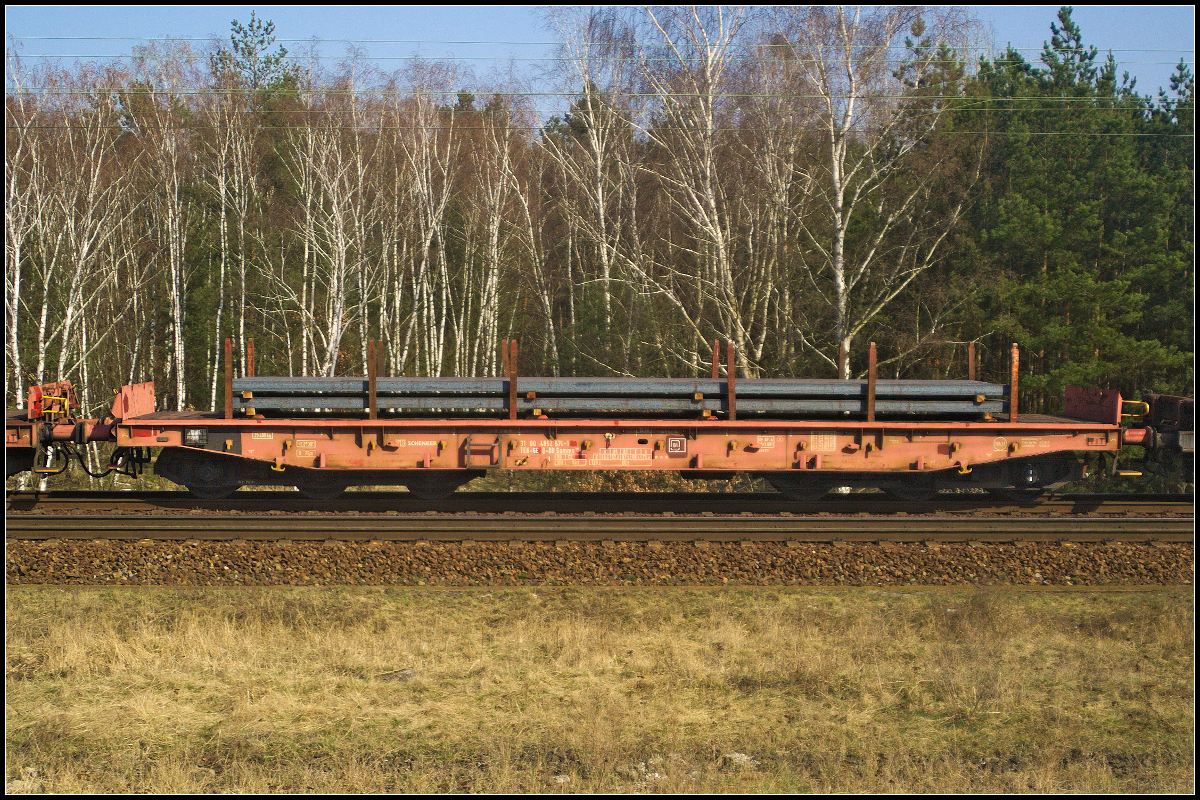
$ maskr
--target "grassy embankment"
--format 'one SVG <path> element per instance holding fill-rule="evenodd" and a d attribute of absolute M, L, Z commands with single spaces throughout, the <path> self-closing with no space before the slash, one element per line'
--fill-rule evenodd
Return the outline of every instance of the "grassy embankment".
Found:
<path fill-rule="evenodd" d="M 703 791 L 1190 792 L 1194 786 L 1193 594 L 1191 587 L 1121 591 L 794 589 L 657 590 L 552 588 L 489 590 L 337 588 L 207 590 L 32 587 L 9 590 L 6 612 L 6 760 L 9 779 L 36 774 L 49 792 Z"/>

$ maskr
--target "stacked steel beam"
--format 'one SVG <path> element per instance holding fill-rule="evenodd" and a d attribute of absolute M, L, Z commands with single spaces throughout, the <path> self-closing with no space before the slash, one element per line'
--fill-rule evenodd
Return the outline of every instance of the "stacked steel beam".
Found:
<path fill-rule="evenodd" d="M 727 414 L 730 408 L 729 381 L 721 379 L 656 379 L 520 377 L 516 397 L 517 412 L 522 415 L 573 416 L 686 417 Z M 375 379 L 376 404 L 380 414 L 504 416 L 510 411 L 510 378 L 392 377 Z M 867 414 L 870 388 L 868 380 L 782 379 L 743 379 L 736 382 L 736 414 L 767 418 L 801 418 L 837 414 Z M 233 380 L 234 411 L 274 414 L 322 410 L 353 415 L 370 410 L 370 380 L 365 377 L 256 377 Z M 912 417 L 975 416 L 1008 412 L 1008 386 L 971 380 L 876 380 L 874 388 L 874 412 L 881 417 Z"/>

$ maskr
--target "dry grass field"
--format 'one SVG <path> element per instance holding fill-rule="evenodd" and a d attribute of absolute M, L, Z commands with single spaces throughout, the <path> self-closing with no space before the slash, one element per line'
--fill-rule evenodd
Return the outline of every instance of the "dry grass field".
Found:
<path fill-rule="evenodd" d="M 285 588 L 234 589 L 9 587 L 6 606 L 6 770 L 11 789 L 38 783 L 49 792 L 989 792 L 1192 792 L 1194 785 L 1194 604 L 1191 586 L 1146 590 L 728 588 L 724 589 L 538 588 L 491 589 Z"/>

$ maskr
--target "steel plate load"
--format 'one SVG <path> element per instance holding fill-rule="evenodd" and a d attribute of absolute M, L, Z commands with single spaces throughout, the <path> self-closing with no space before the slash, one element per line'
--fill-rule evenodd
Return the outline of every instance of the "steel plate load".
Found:
<path fill-rule="evenodd" d="M 632 415 L 688 415 L 705 411 L 719 413 L 728 412 L 726 381 L 706 379 L 529 378 L 520 378 L 516 410 L 521 413 Z M 401 377 L 376 379 L 377 409 L 392 413 L 474 412 L 501 416 L 509 410 L 509 378 L 447 378 Z M 743 379 L 737 386 L 739 412 L 768 416 L 789 416 L 836 413 L 861 414 L 867 410 L 868 382 L 863 380 L 783 379 Z M 356 377 L 312 378 L 246 378 L 233 381 L 234 410 L 254 409 L 261 412 L 296 411 L 321 408 L 350 413 L 367 410 L 368 379 Z M 1001 384 L 958 380 L 934 381 L 879 380 L 875 388 L 875 412 L 885 415 L 974 415 L 1005 412 L 1007 387 Z"/>

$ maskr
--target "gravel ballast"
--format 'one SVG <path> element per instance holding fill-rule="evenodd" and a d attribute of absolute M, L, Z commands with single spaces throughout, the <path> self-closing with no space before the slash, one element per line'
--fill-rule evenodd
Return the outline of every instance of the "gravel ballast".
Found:
<path fill-rule="evenodd" d="M 1055 543 L 982 544 L 880 543 L 788 543 L 574 542 L 478 543 L 211 541 L 165 542 L 114 540 L 8 541 L 6 545 L 6 585 L 161 585 L 194 586 L 297 585 L 437 585 L 442 586 L 573 585 L 1038 585 L 1071 586 L 1134 585 L 1186 585 L 1194 583 L 1193 544 Z"/>

